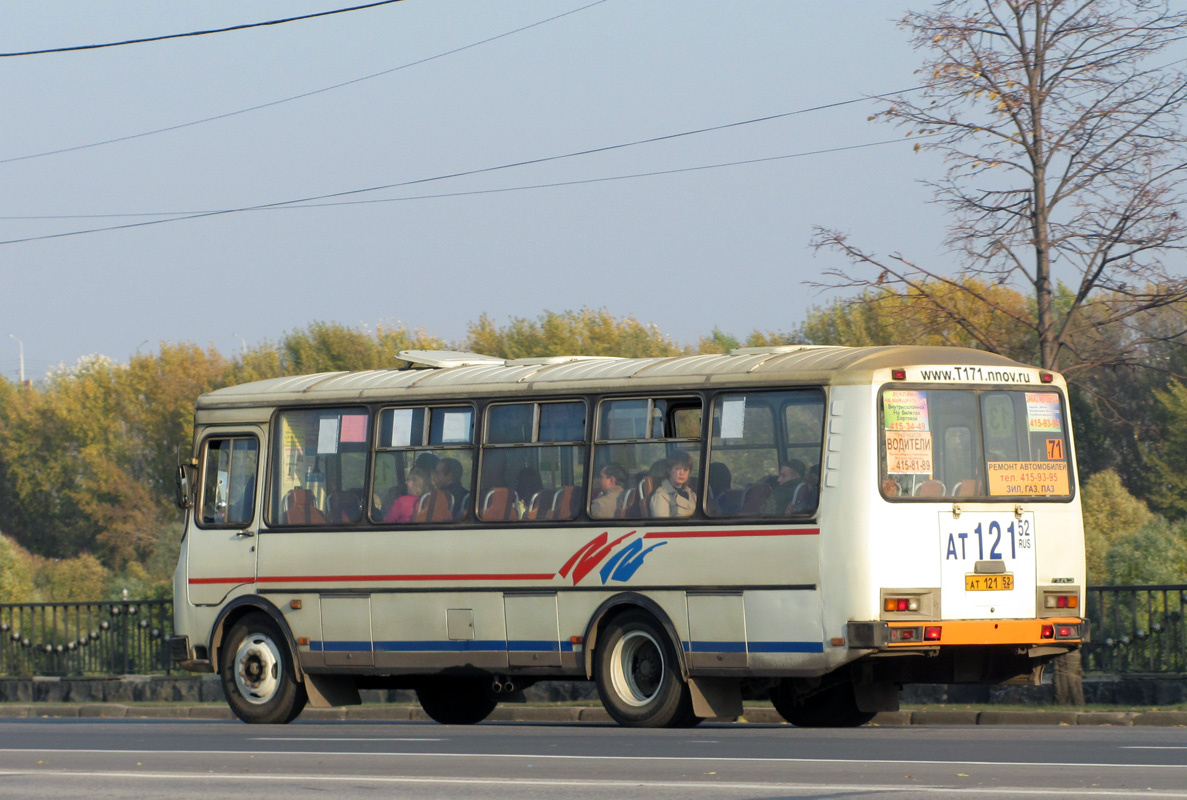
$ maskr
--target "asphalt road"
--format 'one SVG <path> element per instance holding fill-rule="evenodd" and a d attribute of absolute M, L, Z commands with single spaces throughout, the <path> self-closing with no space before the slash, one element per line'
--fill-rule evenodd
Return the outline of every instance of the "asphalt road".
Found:
<path fill-rule="evenodd" d="M 251 726 L 230 722 L 83 719 L 27 720 L 0 722 L 0 798 L 169 798 L 249 796 L 256 800 L 297 800 L 308 797 L 493 798 L 829 798 L 889 798 L 1150 797 L 1187 799 L 1187 728 L 1056 726 L 903 727 L 826 731 L 757 725 L 705 725 L 689 730 L 628 730 L 609 725 L 494 723 L 465 727 L 418 723 L 299 722 L 286 726 Z"/>

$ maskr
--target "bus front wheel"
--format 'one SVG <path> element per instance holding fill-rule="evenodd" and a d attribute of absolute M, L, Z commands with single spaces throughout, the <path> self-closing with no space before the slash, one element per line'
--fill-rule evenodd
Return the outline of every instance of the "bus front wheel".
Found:
<path fill-rule="evenodd" d="M 667 634 L 651 616 L 641 611 L 631 611 L 614 618 L 600 635 L 595 660 L 595 681 L 605 709 L 613 719 L 621 725 L 631 727 L 691 727 L 702 720 L 693 714 L 690 690 L 681 676 L 675 652 Z"/>
<path fill-rule="evenodd" d="M 247 723 L 284 724 L 296 718 L 305 707 L 307 700 L 306 688 L 296 680 L 293 658 L 283 635 L 274 622 L 264 614 L 254 613 L 242 618 L 231 627 L 221 648 L 220 671 L 222 685 L 230 707 L 237 717 Z"/>
<path fill-rule="evenodd" d="M 788 722 L 797 727 L 818 728 L 834 728 L 857 727 L 869 722 L 875 716 L 875 712 L 864 712 L 859 709 L 852 684 L 845 682 L 836 684 L 814 694 L 799 694 L 790 680 L 784 680 L 771 691 L 771 700 L 778 713 Z"/>
<path fill-rule="evenodd" d="M 417 699 L 425 713 L 436 722 L 443 724 L 474 724 L 485 720 L 498 704 L 488 689 L 488 683 L 479 678 L 436 679 L 416 689 Z"/>

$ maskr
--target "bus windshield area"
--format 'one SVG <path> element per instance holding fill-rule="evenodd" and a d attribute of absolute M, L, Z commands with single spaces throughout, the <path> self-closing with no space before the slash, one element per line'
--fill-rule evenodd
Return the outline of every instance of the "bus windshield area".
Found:
<path fill-rule="evenodd" d="M 895 388 L 882 390 L 880 408 L 880 490 L 887 499 L 903 498 L 1016 500 L 1022 497 L 1064 499 L 1071 497 L 1071 480 L 1066 423 L 1060 393 L 1049 391 Z"/>

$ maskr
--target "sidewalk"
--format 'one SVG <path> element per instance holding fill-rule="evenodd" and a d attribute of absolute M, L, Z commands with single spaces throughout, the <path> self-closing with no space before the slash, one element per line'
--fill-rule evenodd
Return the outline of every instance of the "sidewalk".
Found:
<path fill-rule="evenodd" d="M 1187 711 L 1009 711 L 953 710 L 906 710 L 879 713 L 870 724 L 874 726 L 1063 725 L 1187 726 Z M 0 704 L 0 718 L 93 718 L 233 720 L 234 716 L 225 704 L 175 704 L 164 705 L 108 703 L 33 703 L 29 704 Z M 571 723 L 612 723 L 610 716 L 600 706 L 547 706 L 527 704 L 503 704 L 495 709 L 487 721 Z M 430 721 L 418 705 L 386 703 L 327 709 L 306 708 L 298 719 L 302 721 Z M 741 724 L 786 724 L 772 707 L 746 706 L 744 715 L 734 722 Z"/>

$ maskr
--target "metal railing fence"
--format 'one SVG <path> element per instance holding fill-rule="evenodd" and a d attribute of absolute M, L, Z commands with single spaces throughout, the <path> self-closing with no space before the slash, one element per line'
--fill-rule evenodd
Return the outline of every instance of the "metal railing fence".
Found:
<path fill-rule="evenodd" d="M 172 667 L 167 649 L 167 642 L 172 630 L 172 601 L 165 600 L 61 603 L 0 604 L 0 676 L 53 676 L 68 677 L 168 673 Z"/>
<path fill-rule="evenodd" d="M 166 644 L 172 631 L 172 604 L 171 600 L 60 603 L 0 604 L 0 676 L 59 676 L 64 677 L 170 673 L 172 668 Z M 1091 624 L 1091 642 L 1084 646 L 1084 672 L 1112 674 L 1138 673 L 1187 674 L 1187 583 L 1143 586 L 1088 586 L 1085 613 Z"/>
<path fill-rule="evenodd" d="M 1166 584 L 1162 585 L 1091 586 L 1087 589 L 1085 614 L 1090 620 L 1092 641 L 1084 647 L 1084 671 L 1112 674 L 1133 673 L 1186 674 L 1187 667 L 1187 584 Z"/>

